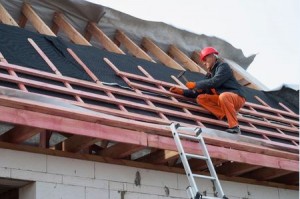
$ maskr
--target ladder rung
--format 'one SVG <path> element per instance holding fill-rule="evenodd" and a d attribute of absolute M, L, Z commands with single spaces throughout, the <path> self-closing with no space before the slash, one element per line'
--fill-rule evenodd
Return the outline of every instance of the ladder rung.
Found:
<path fill-rule="evenodd" d="M 184 134 L 178 133 L 179 136 L 185 138 L 187 138 L 193 140 L 199 140 L 199 138 L 194 136 Z"/>
<path fill-rule="evenodd" d="M 197 159 L 205 160 L 209 159 L 207 157 L 193 154 L 186 153 L 186 156 L 189 157 Z"/>
<path fill-rule="evenodd" d="M 207 176 L 203 175 L 193 174 L 194 177 L 202 178 L 206 179 L 215 180 L 215 178 L 211 176 Z"/>
<path fill-rule="evenodd" d="M 217 197 L 203 196 L 202 194 L 202 199 L 223 199 L 221 198 Z"/>

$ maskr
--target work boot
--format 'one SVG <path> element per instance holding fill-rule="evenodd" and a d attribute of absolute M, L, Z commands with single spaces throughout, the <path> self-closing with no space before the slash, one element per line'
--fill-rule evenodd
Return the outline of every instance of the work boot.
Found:
<path fill-rule="evenodd" d="M 230 128 L 226 130 L 226 132 L 234 134 L 241 134 L 241 131 L 239 126 L 235 126 L 235 127 Z"/>

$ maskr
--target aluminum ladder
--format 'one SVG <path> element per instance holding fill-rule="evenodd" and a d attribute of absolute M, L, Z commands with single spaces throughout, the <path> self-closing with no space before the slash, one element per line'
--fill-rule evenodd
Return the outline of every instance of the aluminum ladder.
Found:
<path fill-rule="evenodd" d="M 181 127 L 179 123 L 172 123 L 170 126 L 177 148 L 189 182 L 189 186 L 187 188 L 187 193 L 190 199 L 228 199 L 224 194 L 222 187 L 218 178 L 210 157 L 205 143 L 201 133 L 202 132 L 201 128 Z M 198 187 L 195 181 L 195 178 L 199 178 L 211 180 L 214 184 L 216 188 L 216 197 L 203 196 L 199 191 Z M 205 160 L 209 170 L 210 176 L 195 174 L 193 174 L 189 165 L 188 158 L 193 158 L 203 160 Z M 185 139 L 199 142 L 199 144 L 204 155 L 185 153 L 183 146 L 181 142 L 181 138 Z M 179 131 L 177 130 L 192 133 L 192 135 L 185 134 L 177 132 Z"/>

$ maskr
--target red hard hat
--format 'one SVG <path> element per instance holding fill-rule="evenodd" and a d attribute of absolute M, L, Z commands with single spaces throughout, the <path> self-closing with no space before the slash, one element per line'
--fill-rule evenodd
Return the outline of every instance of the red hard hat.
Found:
<path fill-rule="evenodd" d="M 203 49 L 202 49 L 200 53 L 200 60 L 203 61 L 205 57 L 211 54 L 219 54 L 217 50 L 215 48 L 211 47 L 207 47 Z"/>

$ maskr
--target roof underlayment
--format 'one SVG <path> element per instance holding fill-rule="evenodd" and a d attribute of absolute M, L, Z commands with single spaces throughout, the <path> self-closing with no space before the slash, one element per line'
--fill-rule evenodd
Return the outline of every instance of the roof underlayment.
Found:
<path fill-rule="evenodd" d="M 178 153 L 166 158 L 165 154 L 176 151 L 169 126 L 173 122 L 178 122 L 185 126 L 200 126 L 204 131 L 204 137 L 208 145 L 208 149 L 221 179 L 296 189 L 299 184 L 298 156 L 299 148 L 299 108 L 288 98 L 280 98 L 274 93 L 260 91 L 252 88 L 263 88 L 260 83 L 251 77 L 240 67 L 236 63 L 247 69 L 254 57 L 245 58 L 241 51 L 233 48 L 230 44 L 219 39 L 190 33 L 160 23 L 146 22 L 104 7 L 81 1 L 28 1 L 29 5 L 17 0 L 9 1 L 0 0 L 1 4 L 0 27 L 0 107 L 1 112 L 0 123 L 0 147 L 49 154 L 54 154 L 51 149 L 55 149 L 55 155 L 66 155 L 75 158 L 87 158 L 91 160 L 166 171 L 183 173 L 182 165 L 178 161 Z M 192 58 L 195 52 L 206 45 L 214 45 L 230 63 L 235 73 L 243 83 L 247 100 L 238 117 L 243 135 L 232 135 L 224 132 L 226 122 L 217 120 L 203 108 L 198 106 L 193 100 L 167 92 L 171 86 L 183 86 L 181 79 L 175 78 L 181 70 L 186 70 L 186 77 L 190 80 L 198 80 L 204 77 L 205 72 L 198 61 Z M 191 160 L 195 166 L 194 170 L 200 174 L 208 169 L 196 160 Z M 185 146 L 192 152 L 197 151 L 194 142 L 186 141 Z M 173 52 L 180 52 L 177 58 Z M 288 91 L 293 96 L 299 94 Z M 184 62 L 179 65 L 176 61 Z M 12 21 L 19 21 L 19 25 Z"/>

